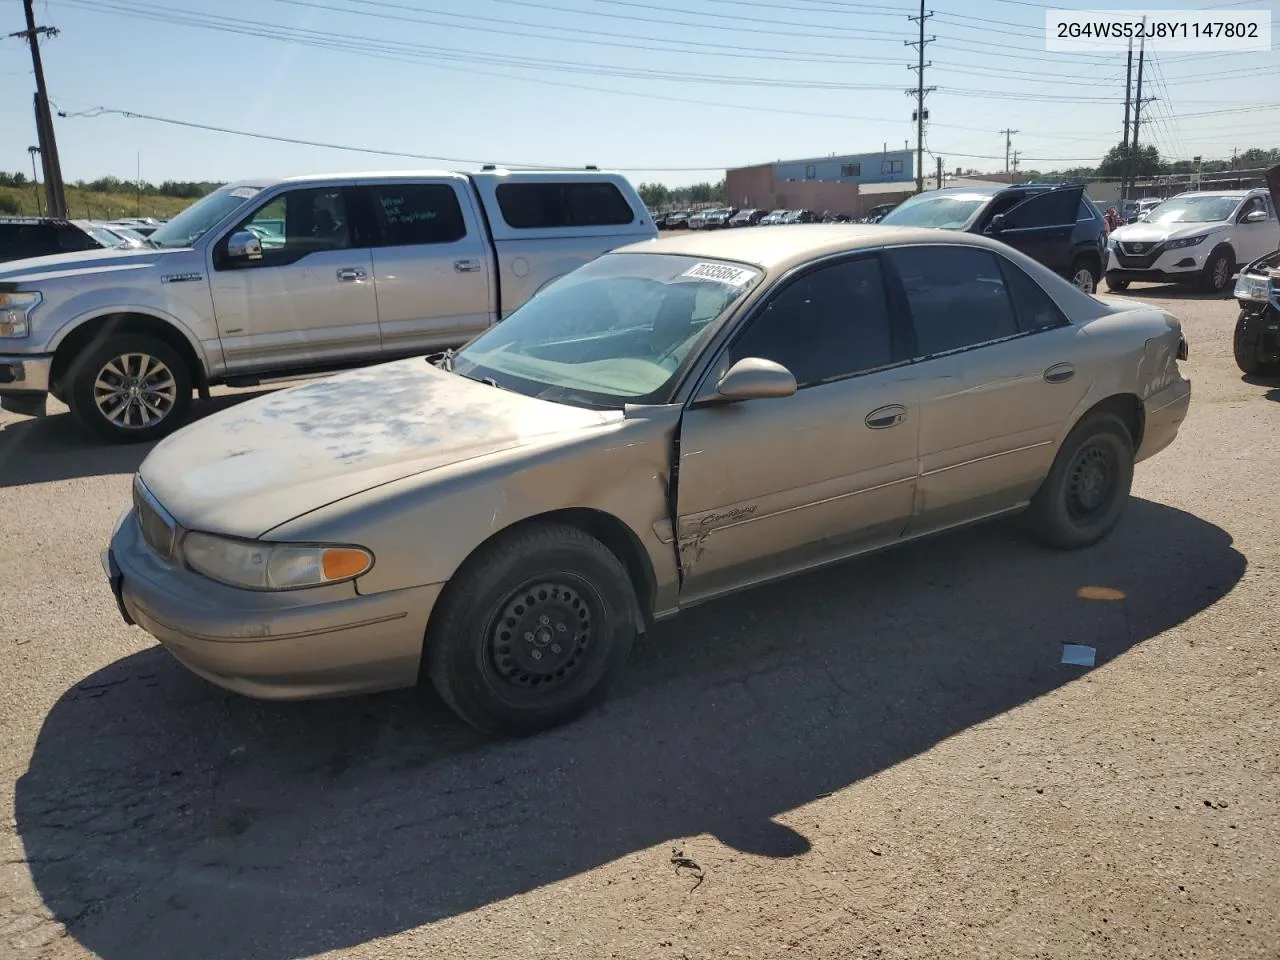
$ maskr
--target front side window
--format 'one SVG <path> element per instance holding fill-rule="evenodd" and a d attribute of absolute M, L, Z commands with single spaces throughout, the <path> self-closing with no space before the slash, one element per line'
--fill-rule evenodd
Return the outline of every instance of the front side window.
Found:
<path fill-rule="evenodd" d="M 905 290 L 917 341 L 917 356 L 927 357 L 1015 335 L 1020 332 L 1006 285 L 995 254 L 978 248 L 921 246 L 894 248 L 887 254 L 897 270 Z"/>
<path fill-rule="evenodd" d="M 312 253 L 347 249 L 352 246 L 352 232 L 342 189 L 336 188 L 315 188 L 288 191 L 273 198 L 238 225 L 232 233 L 245 230 L 256 235 L 261 243 L 263 255 L 253 266 L 269 266 L 293 263 Z"/>
<path fill-rule="evenodd" d="M 894 361 L 892 326 L 878 259 L 873 256 L 822 267 L 792 281 L 764 307 L 730 349 L 730 363 L 749 357 L 771 360 L 789 369 L 800 387 L 810 386 L 887 366 Z"/>
<path fill-rule="evenodd" d="M 466 227 L 461 207 L 454 188 L 447 184 L 390 184 L 370 187 L 374 202 L 374 212 L 380 228 L 381 246 L 402 246 L 451 243 L 462 239 L 466 234 Z"/>
<path fill-rule="evenodd" d="M 747 265 L 664 254 L 606 254 L 553 283 L 460 351 L 453 359 L 453 372 L 531 396 L 590 407 L 619 410 L 625 403 L 666 402 L 686 362 L 695 358 L 719 321 L 759 280 L 762 272 Z"/>
<path fill-rule="evenodd" d="M 1249 199 L 1242 207 L 1238 219 L 1242 220 L 1249 214 L 1258 211 L 1267 212 L 1267 207 L 1261 196 L 1256 196 Z"/>
<path fill-rule="evenodd" d="M 503 218 L 510 227 L 521 229 L 572 227 L 611 226 L 633 223 L 634 213 L 616 184 L 605 181 L 579 182 L 537 182 L 501 183 L 496 189 L 496 196 Z"/>

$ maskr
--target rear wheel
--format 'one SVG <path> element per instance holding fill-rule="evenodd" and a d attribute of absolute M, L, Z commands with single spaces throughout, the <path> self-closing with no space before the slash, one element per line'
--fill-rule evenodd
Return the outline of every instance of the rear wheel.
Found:
<path fill-rule="evenodd" d="M 1132 481 L 1134 461 L 1133 441 L 1125 424 L 1113 414 L 1096 412 L 1074 427 L 1064 442 L 1043 484 L 1032 500 L 1027 516 L 1030 531 L 1035 539 L 1045 545 L 1061 549 L 1075 549 L 1093 545 L 1110 533 L 1120 518 L 1128 499 Z"/>
<path fill-rule="evenodd" d="M 1130 280 L 1115 278 L 1108 276 L 1106 282 L 1109 290 L 1120 292 L 1128 289 L 1130 285 Z"/>
<path fill-rule="evenodd" d="M 468 561 L 448 585 L 427 634 L 424 668 L 437 692 L 462 720 L 487 733 L 521 736 L 532 734 L 574 719 L 602 699 L 624 669 L 638 630 L 637 601 L 624 565 L 606 546 L 580 529 L 562 523 L 534 524 L 493 542 Z"/>
<path fill-rule="evenodd" d="M 1200 277 L 1200 286 L 1208 292 L 1217 293 L 1225 289 L 1234 275 L 1235 269 L 1234 257 L 1230 248 L 1220 247 L 1212 252 L 1208 259 Z"/>
<path fill-rule="evenodd" d="M 1101 277 L 1098 267 L 1088 258 L 1080 257 L 1072 264 L 1070 275 L 1071 282 L 1078 288 L 1087 293 L 1091 294 L 1095 292 Z"/>
<path fill-rule="evenodd" d="M 67 376 L 67 401 L 75 420 L 88 431 L 105 440 L 123 443 L 153 441 L 171 432 L 182 424 L 192 402 L 192 373 L 181 355 L 164 341 L 141 334 L 123 334 L 92 342 L 73 362 Z"/>

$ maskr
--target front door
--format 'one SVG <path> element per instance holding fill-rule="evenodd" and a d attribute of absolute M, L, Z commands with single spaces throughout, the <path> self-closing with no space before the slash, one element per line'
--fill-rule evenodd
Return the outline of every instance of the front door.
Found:
<path fill-rule="evenodd" d="M 1239 266 L 1243 266 L 1280 248 L 1280 226 L 1265 197 L 1258 195 L 1248 199 L 1237 214 L 1237 223 L 1233 236 L 1236 246 L 1236 255 Z M 1261 211 L 1267 219 L 1257 222 L 1245 222 L 1248 215 Z"/>
<path fill-rule="evenodd" d="M 1074 254 L 1073 237 L 1083 194 L 1083 187 L 1055 189 L 1034 195 L 1005 211 L 1002 230 L 993 236 L 1064 276 L 1068 274 Z"/>
<path fill-rule="evenodd" d="M 917 464 L 918 412 L 912 370 L 901 362 L 906 352 L 885 295 L 878 257 L 871 255 L 820 267 L 789 282 L 739 332 L 682 419 L 677 487 L 678 540 L 683 573 L 682 598 L 686 603 L 898 539 L 911 512 Z M 725 403 L 713 401 L 715 380 L 734 362 L 750 356 L 782 363 L 797 378 L 798 390 L 792 397 Z"/>
<path fill-rule="evenodd" d="M 916 338 L 916 371 L 920 400 L 920 476 L 917 483 L 915 515 L 908 530 L 912 534 L 950 526 L 1019 505 L 1032 495 L 1051 465 L 1061 428 L 1082 399 L 1095 374 L 1082 330 L 1071 325 L 1039 285 L 1008 259 L 975 247 L 922 246 L 895 248 L 888 255 L 902 281 Z"/>
<path fill-rule="evenodd" d="M 278 370 L 377 357 L 381 352 L 370 240 L 349 215 L 352 188 L 308 187 L 287 190 L 268 199 L 218 242 L 213 249 L 212 292 L 217 325 L 228 371 Z M 225 258 L 229 235 L 243 229 L 254 233 L 261 239 L 262 258 L 234 264 Z"/>
<path fill-rule="evenodd" d="M 459 345 L 487 328 L 496 312 L 492 258 L 473 194 L 462 179 L 442 178 L 430 181 L 377 182 L 363 185 L 363 195 L 371 198 L 371 214 L 377 225 L 378 238 L 372 253 L 379 323 L 383 352 L 392 357 Z"/>

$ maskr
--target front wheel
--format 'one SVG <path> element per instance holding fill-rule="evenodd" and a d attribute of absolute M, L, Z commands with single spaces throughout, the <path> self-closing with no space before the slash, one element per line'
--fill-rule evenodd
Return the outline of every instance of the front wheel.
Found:
<path fill-rule="evenodd" d="M 1118 292 L 1122 292 L 1128 289 L 1130 285 L 1130 280 L 1124 279 L 1114 278 L 1109 275 L 1106 279 L 1107 285 L 1109 290 Z"/>
<path fill-rule="evenodd" d="M 1212 252 L 1205 266 L 1199 281 L 1203 289 L 1211 293 L 1218 293 L 1225 289 L 1234 275 L 1235 269 L 1234 257 L 1230 249 L 1225 247 L 1220 247 Z"/>
<path fill-rule="evenodd" d="M 163 341 L 146 335 L 122 334 L 95 341 L 74 360 L 68 375 L 67 401 L 75 420 L 88 431 L 105 440 L 121 443 L 153 441 L 171 432 L 182 424 L 192 402 L 192 374 L 187 363 L 179 353 Z"/>
<path fill-rule="evenodd" d="M 442 699 L 466 722 L 488 734 L 528 736 L 572 720 L 601 700 L 625 668 L 638 628 L 637 601 L 624 565 L 604 544 L 574 526 L 540 522 L 495 540 L 467 561 L 448 585 L 429 628 L 424 651 L 424 669 Z"/>
<path fill-rule="evenodd" d="M 1039 543 L 1061 549 L 1076 549 L 1093 545 L 1110 533 L 1120 518 L 1128 499 L 1132 481 L 1134 462 L 1133 441 L 1125 424 L 1111 413 L 1096 413 L 1079 423 L 1067 436 L 1043 484 L 1032 499 L 1027 518 L 1031 534 Z"/>
<path fill-rule="evenodd" d="M 1243 313 L 1237 320 L 1233 338 L 1233 354 L 1238 367 L 1245 375 L 1260 377 L 1280 376 L 1280 363 L 1264 362 L 1259 358 L 1259 345 L 1255 339 L 1249 336 L 1249 328 L 1252 317 Z"/>

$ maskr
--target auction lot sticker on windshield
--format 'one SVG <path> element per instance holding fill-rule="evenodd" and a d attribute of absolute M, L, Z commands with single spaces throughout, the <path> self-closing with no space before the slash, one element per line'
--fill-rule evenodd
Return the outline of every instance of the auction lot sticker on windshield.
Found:
<path fill-rule="evenodd" d="M 1046 50 L 1056 52 L 1098 52 L 1102 50 L 1122 51 L 1142 47 L 1148 52 L 1187 51 L 1253 52 L 1271 50 L 1271 10 L 1230 10 L 1230 4 L 1217 4 L 1217 9 L 1187 10 L 1046 10 Z"/>
<path fill-rule="evenodd" d="M 743 286 L 756 276 L 755 271 L 722 264 L 710 263 L 699 263 L 683 273 L 680 277 L 718 282 L 735 287 Z"/>
<path fill-rule="evenodd" d="M 240 199 L 250 199 L 260 192 L 260 189 L 255 187 L 238 187 L 229 192 L 230 196 Z"/>

